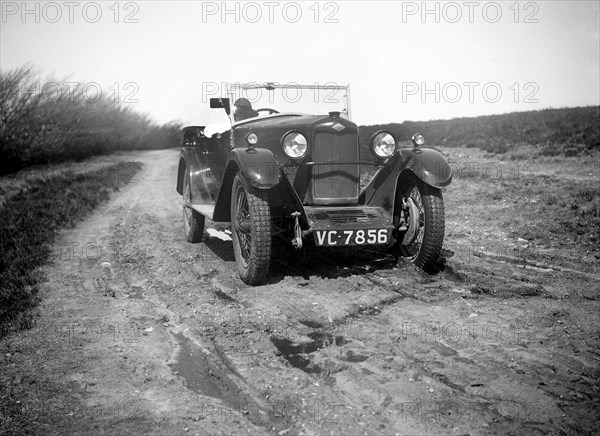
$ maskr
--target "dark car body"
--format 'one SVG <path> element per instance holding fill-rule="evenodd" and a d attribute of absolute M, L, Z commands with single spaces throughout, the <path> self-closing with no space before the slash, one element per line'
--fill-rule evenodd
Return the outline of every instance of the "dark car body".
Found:
<path fill-rule="evenodd" d="M 189 179 L 189 198 L 184 199 L 184 206 L 192 209 L 213 221 L 232 222 L 232 186 L 237 175 L 250 191 L 263 191 L 269 204 L 272 234 L 287 235 L 297 249 L 310 239 L 318 246 L 373 245 L 392 244 L 402 214 L 402 203 L 409 214 L 405 201 L 399 195 L 404 181 L 409 180 L 438 189 L 448 185 L 452 178 L 451 168 L 443 156 L 435 150 L 417 147 L 396 148 L 392 155 L 382 158 L 375 155 L 360 159 L 359 127 L 337 110 L 327 114 L 311 115 L 296 113 L 278 113 L 231 123 L 231 129 L 209 136 L 205 134 L 206 126 L 188 126 L 181 131 L 182 150 L 180 156 L 177 183 L 177 193 L 184 195 L 184 179 Z M 302 158 L 293 158 L 284 153 L 282 141 L 289 133 L 300 133 L 306 139 L 307 149 Z M 365 188 L 360 189 L 361 165 L 379 168 Z M 222 107 L 227 108 L 229 100 L 222 100 Z"/>

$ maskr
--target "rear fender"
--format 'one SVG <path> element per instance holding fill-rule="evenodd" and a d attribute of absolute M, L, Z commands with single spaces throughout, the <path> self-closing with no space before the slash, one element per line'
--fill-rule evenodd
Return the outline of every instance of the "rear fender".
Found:
<path fill-rule="evenodd" d="M 176 186 L 176 192 L 181 195 L 183 195 L 183 183 L 186 166 L 185 159 L 182 152 L 180 155 L 178 168 L 178 172 Z"/>
<path fill-rule="evenodd" d="M 180 155 L 177 179 L 176 190 L 180 195 L 183 195 L 183 187 L 184 175 L 187 167 L 189 171 L 194 167 L 199 167 L 200 163 L 193 150 L 192 144 L 203 136 L 204 126 L 189 126 L 182 128 L 178 135 L 178 141 L 182 148 Z"/>
<path fill-rule="evenodd" d="M 213 202 L 211 192 L 216 189 L 215 182 L 216 182 L 207 170 L 207 167 L 200 160 L 194 149 L 184 148 L 180 154 L 176 190 L 181 195 L 183 195 L 183 183 L 186 172 L 188 173 L 190 179 L 191 199 L 194 204 L 209 204 Z"/>

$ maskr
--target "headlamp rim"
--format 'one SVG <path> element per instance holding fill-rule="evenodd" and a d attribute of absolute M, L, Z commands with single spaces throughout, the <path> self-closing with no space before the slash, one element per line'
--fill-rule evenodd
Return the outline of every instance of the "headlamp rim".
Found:
<path fill-rule="evenodd" d="M 290 130 L 281 136 L 280 144 L 282 151 L 287 158 L 295 160 L 299 160 L 304 158 L 308 153 L 309 145 L 308 140 L 302 132 L 298 130 Z M 306 143 L 306 147 L 302 155 L 298 156 L 291 156 L 286 152 L 285 145 L 285 139 L 292 134 L 297 134 L 303 137 Z"/>
<path fill-rule="evenodd" d="M 398 144 L 396 139 L 394 135 L 390 131 L 386 130 L 381 130 L 374 132 L 371 136 L 369 140 L 369 146 L 370 150 L 374 156 L 379 159 L 386 159 L 392 156 L 396 152 L 398 148 Z M 386 134 L 390 135 L 393 140 L 394 144 L 394 150 L 390 155 L 386 156 L 381 156 L 375 152 L 375 139 L 382 134 Z"/>

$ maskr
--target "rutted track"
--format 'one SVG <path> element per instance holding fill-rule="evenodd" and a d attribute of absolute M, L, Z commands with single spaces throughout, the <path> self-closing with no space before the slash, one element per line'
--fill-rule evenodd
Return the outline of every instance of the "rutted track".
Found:
<path fill-rule="evenodd" d="M 105 323 L 128 326 L 128 340 L 116 343 L 106 338 L 83 336 L 75 370 L 66 371 L 71 380 L 86 380 L 86 403 L 114 404 L 133 394 L 139 407 L 134 426 L 113 422 L 114 433 L 135 432 L 181 434 L 256 433 L 293 434 L 425 434 L 591 432 L 598 427 L 600 359 L 598 333 L 599 324 L 596 273 L 580 274 L 552 270 L 528 269 L 484 257 L 460 258 L 449 251 L 459 249 L 460 241 L 448 238 L 444 271 L 432 277 L 377 250 L 310 250 L 302 261 L 279 242 L 274 248 L 274 260 L 266 286 L 248 287 L 237 277 L 231 244 L 221 226 L 212 225 L 202 244 L 187 244 L 183 236 L 180 200 L 174 189 L 177 154 L 175 150 L 139 153 L 145 169 L 138 179 L 114 198 L 109 205 L 64 238 L 82 245 L 96 243 L 103 255 L 94 258 L 60 259 L 50 268 L 40 328 L 69 320 L 103 319 Z M 564 287 L 584 289 L 587 300 L 565 298 Z"/>

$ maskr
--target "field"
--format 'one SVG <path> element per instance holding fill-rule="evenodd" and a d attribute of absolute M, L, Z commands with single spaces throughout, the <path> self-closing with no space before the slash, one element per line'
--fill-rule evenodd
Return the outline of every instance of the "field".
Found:
<path fill-rule="evenodd" d="M 384 125 L 366 126 L 361 127 L 360 133 L 363 152 L 368 153 L 366 146 L 369 136 L 377 130 L 384 129 L 391 131 L 399 141 L 410 144 L 410 137 L 416 132 L 424 132 L 430 144 L 448 147 L 475 147 L 494 154 L 503 154 L 512 151 L 526 149 L 529 157 L 546 156 L 568 156 L 589 155 L 600 148 L 600 107 L 596 106 L 552 109 L 475 117 L 420 122 L 408 121 Z M 521 159 L 520 153 L 509 153 L 516 158 Z"/>
<path fill-rule="evenodd" d="M 535 145 L 491 154 L 476 147 L 439 147 L 454 168 L 454 182 L 444 191 L 447 225 L 440 274 L 427 275 L 379 250 L 310 251 L 302 260 L 278 244 L 267 285 L 249 288 L 238 278 L 227 228 L 210 223 L 203 244 L 187 244 L 183 236 L 180 201 L 174 189 L 177 150 L 133 151 L 125 159 L 142 163 L 142 170 L 78 226 L 62 231 L 50 250 L 52 262 L 38 270 L 47 278 L 40 286 L 40 301 L 28 330 L 7 335 L 0 343 L 0 434 L 358 434 L 593 434 L 600 425 L 600 302 L 598 292 L 600 273 L 600 155 L 592 148 L 585 157 L 546 156 Z"/>

